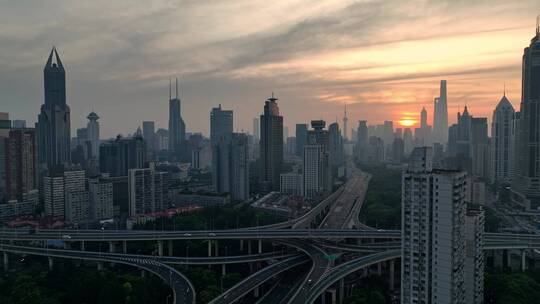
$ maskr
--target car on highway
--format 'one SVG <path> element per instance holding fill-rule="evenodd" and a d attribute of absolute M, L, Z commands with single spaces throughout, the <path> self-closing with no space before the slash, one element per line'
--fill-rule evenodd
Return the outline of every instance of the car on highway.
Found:
<path fill-rule="evenodd" d="M 209 233 L 208 236 L 213 237 L 217 236 L 216 235 L 215 233 Z"/>
<path fill-rule="evenodd" d="M 66 234 L 61 237 L 64 239 L 71 239 L 71 236 L 67 234 Z"/>
<path fill-rule="evenodd" d="M 191 237 L 193 235 L 189 233 L 184 233 L 183 236 L 187 237 Z"/>

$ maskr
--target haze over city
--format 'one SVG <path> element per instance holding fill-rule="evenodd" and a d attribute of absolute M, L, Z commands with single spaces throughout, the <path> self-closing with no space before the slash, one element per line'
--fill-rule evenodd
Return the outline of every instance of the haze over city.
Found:
<path fill-rule="evenodd" d="M 264 1 L 143 1 L 137 4 L 133 1 L 1 1 L 0 20 L 0 84 L 2 110 L 10 112 L 12 118 L 35 122 L 37 108 L 43 102 L 42 77 L 43 57 L 55 44 L 67 69 L 67 99 L 72 111 L 72 132 L 86 123 L 85 114 L 94 109 L 99 112 L 103 138 L 132 133 L 142 120 L 155 120 L 158 127 L 167 127 L 168 77 L 179 77 L 182 109 L 188 130 L 209 133 L 208 114 L 217 103 L 235 111 L 235 130 L 251 130 L 252 118 L 261 112 L 261 103 L 274 91 L 286 116 L 283 124 L 292 130 L 296 122 L 319 118 L 332 122 L 342 117 L 343 104 L 347 102 L 351 127 L 362 118 L 375 125 L 388 119 L 418 126 L 419 112 L 424 105 L 428 111 L 428 122 L 432 121 L 434 97 L 438 96 L 439 79 L 448 79 L 448 111 L 450 124 L 455 122 L 456 112 L 466 104 L 473 115 L 490 117 L 495 103 L 500 99 L 505 85 L 507 98 L 517 107 L 521 93 L 521 53 L 530 40 L 538 7 L 538 1 L 315 1 L 298 0 L 272 3 Z M 131 109 L 128 120 L 124 119 L 126 109 Z"/>

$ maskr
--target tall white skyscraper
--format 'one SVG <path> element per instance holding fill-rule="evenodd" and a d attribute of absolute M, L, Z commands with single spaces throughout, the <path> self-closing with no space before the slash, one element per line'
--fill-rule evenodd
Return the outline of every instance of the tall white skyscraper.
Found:
<path fill-rule="evenodd" d="M 504 95 L 493 112 L 491 131 L 492 140 L 491 141 L 491 177 L 490 179 L 492 183 L 509 182 L 512 177 L 514 169 L 514 141 L 513 137 L 514 131 L 514 119 L 515 111 L 512 105 Z"/>
<path fill-rule="evenodd" d="M 464 264 L 465 260 L 465 216 L 466 174 L 458 171 L 441 170 L 433 169 L 432 160 L 432 147 L 422 147 L 413 149 L 409 166 L 404 172 L 402 179 L 402 222 L 401 303 L 406 304 L 428 303 L 439 304 L 465 304 Z"/>
<path fill-rule="evenodd" d="M 91 112 L 87 117 L 88 121 L 87 126 L 87 137 L 91 144 L 91 154 L 93 154 L 88 157 L 98 159 L 99 157 L 100 134 L 99 117 L 95 112 Z"/>
<path fill-rule="evenodd" d="M 314 197 L 321 194 L 324 190 L 324 176 L 325 172 L 324 153 L 324 149 L 322 145 L 318 144 L 308 144 L 304 146 L 303 167 L 303 186 L 304 196 L 309 198 Z"/>

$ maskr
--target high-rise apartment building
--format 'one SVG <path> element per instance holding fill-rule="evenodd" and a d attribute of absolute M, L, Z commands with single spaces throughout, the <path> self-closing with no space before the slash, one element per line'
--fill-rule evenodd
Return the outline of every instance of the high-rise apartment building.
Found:
<path fill-rule="evenodd" d="M 447 84 L 446 80 L 441 80 L 440 85 L 440 92 L 439 97 L 435 98 L 434 103 L 433 129 L 433 142 L 442 143 L 446 143 L 448 139 L 448 126 L 447 91 Z"/>
<path fill-rule="evenodd" d="M 254 118 L 253 121 L 253 135 L 255 140 L 258 141 L 260 138 L 260 122 L 259 118 Z"/>
<path fill-rule="evenodd" d="M 70 164 L 71 160 L 70 149 L 70 109 L 66 102 L 66 89 L 65 70 L 55 47 L 50 54 L 44 69 L 44 103 L 38 116 L 37 130 L 38 140 L 38 158 L 40 163 L 45 163 L 49 169 L 58 165 Z"/>
<path fill-rule="evenodd" d="M 168 178 L 166 172 L 159 172 L 152 168 L 146 168 L 142 169 L 130 169 L 128 175 L 129 210 L 129 215 L 134 216 L 138 214 L 144 214 L 162 211 L 168 204 Z"/>
<path fill-rule="evenodd" d="M 504 95 L 493 112 L 491 131 L 491 157 L 490 182 L 495 183 L 508 182 L 512 179 L 514 171 L 514 121 L 515 111 L 509 100 Z"/>
<path fill-rule="evenodd" d="M 22 201 L 24 196 L 32 190 L 38 189 L 37 144 L 36 134 L 34 129 L 14 129 L 9 132 L 9 137 L 5 139 L 5 150 L 6 160 L 5 162 L 6 174 L 7 201 L 13 200 Z"/>
<path fill-rule="evenodd" d="M 489 180 L 490 159 L 491 155 L 490 150 L 490 141 L 488 135 L 488 127 L 487 118 L 479 117 L 473 117 L 471 120 L 471 146 L 472 168 L 472 175 L 483 180 Z"/>
<path fill-rule="evenodd" d="M 168 144 L 171 160 L 176 161 L 180 161 L 182 158 L 183 148 L 183 144 L 185 140 L 186 136 L 186 127 L 181 113 L 181 101 L 178 96 L 178 79 L 176 79 L 176 94 L 174 98 L 172 98 L 172 89 L 170 84 L 169 112 L 169 130 Z"/>
<path fill-rule="evenodd" d="M 108 179 L 99 177 L 88 180 L 88 193 L 89 197 L 88 216 L 89 220 L 92 222 L 109 219 L 113 218 L 114 214 L 113 195 L 113 183 Z"/>
<path fill-rule="evenodd" d="M 263 113 L 260 117 L 260 130 L 261 134 L 260 145 L 260 169 L 261 171 L 259 176 L 260 188 L 263 191 L 279 190 L 280 175 L 283 159 L 283 117 L 280 115 L 277 100 L 272 93 L 272 97 L 266 99 Z"/>
<path fill-rule="evenodd" d="M 153 156 L 156 149 L 156 141 L 155 126 L 155 122 L 153 121 L 143 121 L 142 124 L 142 136 L 146 143 L 148 156 L 149 155 Z"/>
<path fill-rule="evenodd" d="M 466 213 L 465 230 L 466 239 L 465 246 L 465 303 L 470 304 L 480 304 L 484 303 L 484 274 L 485 260 L 483 245 L 484 247 L 484 227 L 485 217 L 483 209 L 475 209 L 469 208 Z"/>
<path fill-rule="evenodd" d="M 230 178 L 230 184 L 231 182 L 230 190 L 232 199 L 237 200 L 245 200 L 249 198 L 249 151 L 247 134 L 242 133 L 233 133 L 232 140 L 230 144 L 231 155 L 230 166 L 231 173 Z"/>
<path fill-rule="evenodd" d="M 65 219 L 74 223 L 80 223 L 88 221 L 88 192 L 86 188 L 86 184 L 85 171 L 78 170 L 76 171 L 64 171 L 63 175 L 63 179 L 65 195 Z"/>
<path fill-rule="evenodd" d="M 422 147 L 413 149 L 408 168 L 403 172 L 402 181 L 402 247 L 401 270 L 401 303 L 406 304 L 428 303 L 447 304 L 465 304 L 465 219 L 466 211 L 464 199 L 466 194 L 466 176 L 465 172 L 434 169 L 432 165 L 432 147 Z"/>
<path fill-rule="evenodd" d="M 312 198 L 323 194 L 325 187 L 325 182 L 324 178 L 325 174 L 325 152 L 324 147 L 320 144 L 315 143 L 313 144 L 308 144 L 304 146 L 303 167 L 303 186 L 304 196 L 308 198 Z"/>

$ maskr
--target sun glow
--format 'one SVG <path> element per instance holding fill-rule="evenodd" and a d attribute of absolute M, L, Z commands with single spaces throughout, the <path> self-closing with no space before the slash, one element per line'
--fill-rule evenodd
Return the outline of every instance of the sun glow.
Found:
<path fill-rule="evenodd" d="M 417 122 L 416 120 L 411 118 L 406 117 L 404 118 L 403 118 L 398 121 L 401 126 L 406 127 L 410 127 L 414 126 Z"/>

